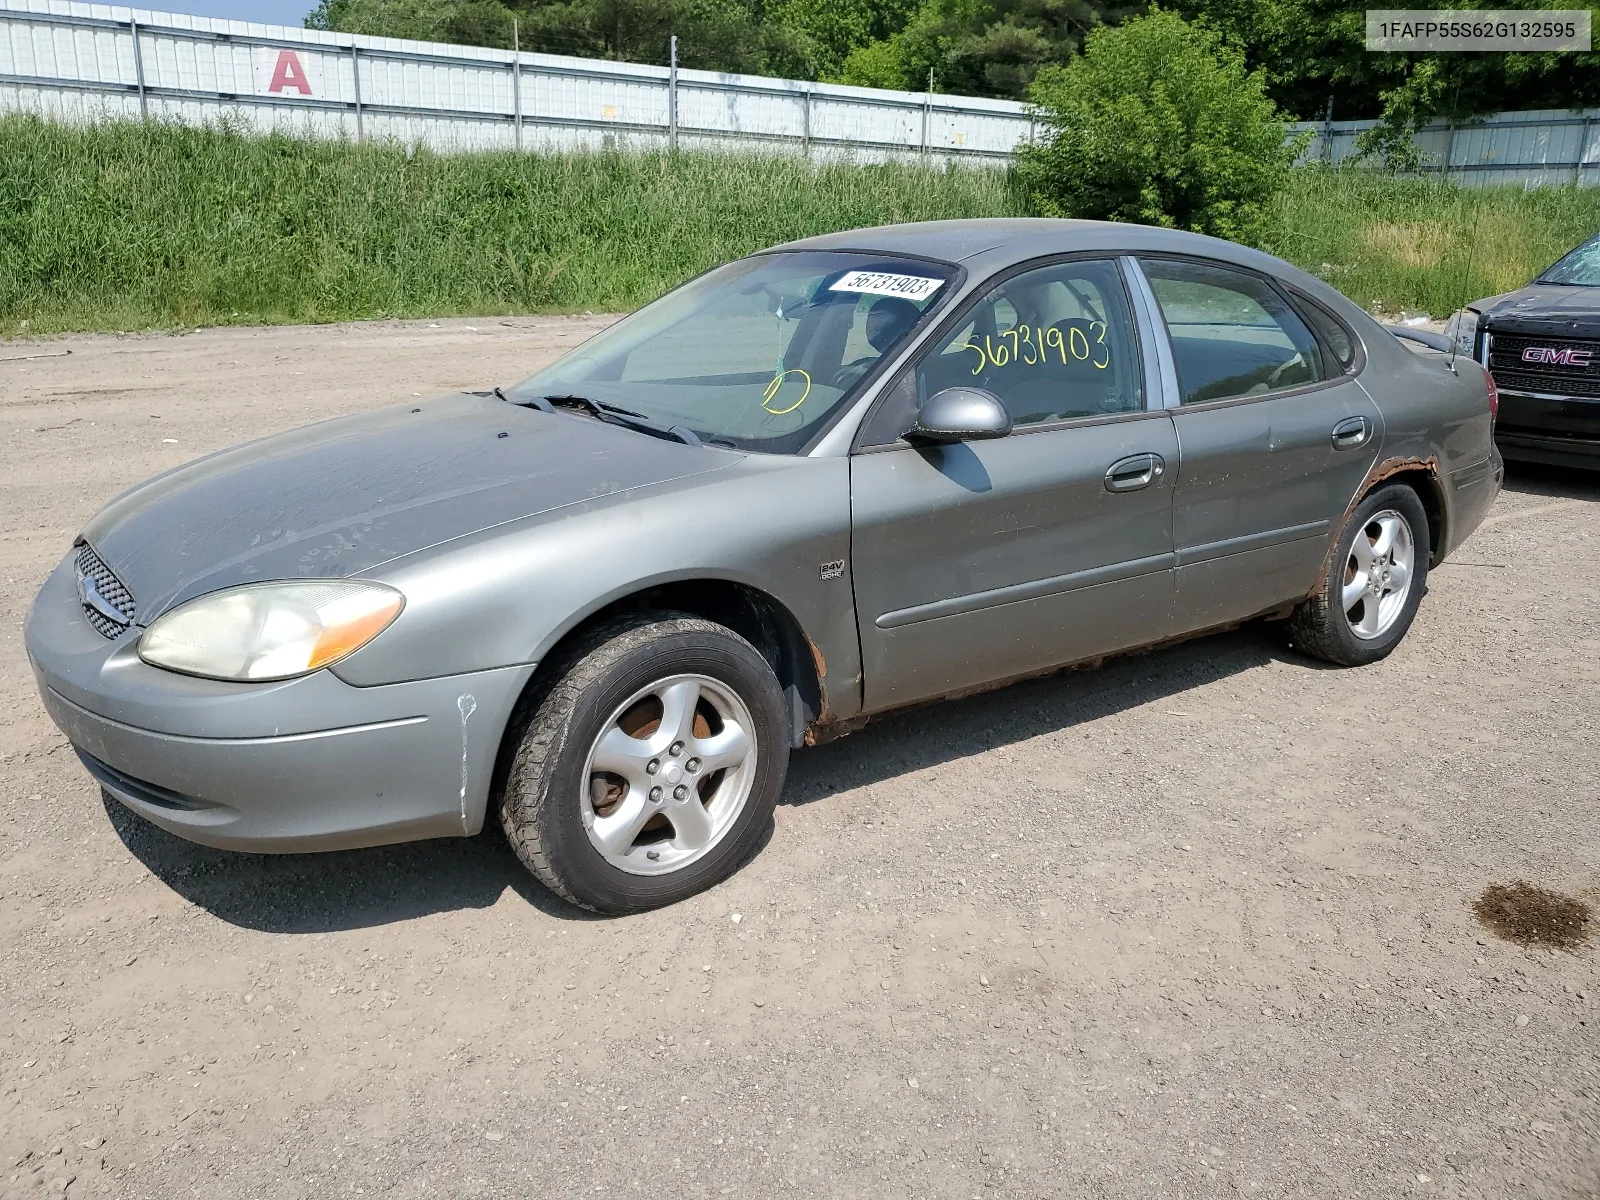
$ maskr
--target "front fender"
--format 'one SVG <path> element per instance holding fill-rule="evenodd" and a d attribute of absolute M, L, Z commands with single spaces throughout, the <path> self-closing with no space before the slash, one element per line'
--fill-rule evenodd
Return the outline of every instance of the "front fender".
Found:
<path fill-rule="evenodd" d="M 650 587 L 700 578 L 741 583 L 771 596 L 795 617 L 814 650 L 826 709 L 834 717 L 854 716 L 860 705 L 860 663 L 849 561 L 850 508 L 848 459 L 749 456 L 732 467 L 689 480 L 654 485 L 486 531 L 390 563 L 361 575 L 397 586 L 406 596 L 406 609 L 388 630 L 335 668 L 341 679 L 362 687 L 539 661 L 571 630 L 605 606 Z"/>

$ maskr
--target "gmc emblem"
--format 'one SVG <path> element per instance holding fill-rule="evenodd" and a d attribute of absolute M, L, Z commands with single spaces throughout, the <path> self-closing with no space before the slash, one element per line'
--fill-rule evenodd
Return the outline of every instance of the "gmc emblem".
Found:
<path fill-rule="evenodd" d="M 1590 366 L 1593 352 L 1589 350 L 1567 348 L 1559 350 L 1547 347 L 1527 347 L 1522 352 L 1521 357 L 1524 362 L 1571 366 L 1585 368 Z"/>

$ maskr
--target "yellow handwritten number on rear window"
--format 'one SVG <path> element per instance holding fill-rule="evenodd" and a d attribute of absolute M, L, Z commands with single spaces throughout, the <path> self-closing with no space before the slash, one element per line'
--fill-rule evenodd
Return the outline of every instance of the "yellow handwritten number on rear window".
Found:
<path fill-rule="evenodd" d="M 811 380 L 809 375 L 804 369 L 795 368 L 777 372 L 764 389 L 762 407 L 767 411 L 775 415 L 783 415 L 798 409 L 808 396 L 811 389 Z M 772 407 L 789 376 L 799 376 L 804 385 L 798 398 L 786 407 Z"/>

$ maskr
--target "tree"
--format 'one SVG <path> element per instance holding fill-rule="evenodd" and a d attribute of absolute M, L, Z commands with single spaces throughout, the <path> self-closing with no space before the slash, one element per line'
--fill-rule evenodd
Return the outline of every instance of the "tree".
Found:
<path fill-rule="evenodd" d="M 1600 50 L 1583 53 L 1373 53 L 1365 50 L 1365 4 L 1349 0 L 1175 0 L 1177 12 L 1216 29 L 1244 49 L 1247 65 L 1265 71 L 1269 94 L 1282 109 L 1301 119 L 1321 119 L 1331 99 L 1336 119 L 1382 118 L 1386 125 L 1400 132 L 1440 116 L 1460 120 L 1479 114 L 1509 109 L 1582 107 L 1600 104 Z M 1456 0 L 1450 9 L 1538 9 L 1544 0 Z M 1600 7 L 1590 6 L 1596 24 L 1600 24 Z"/>
<path fill-rule="evenodd" d="M 1043 66 L 1067 63 L 1090 30 L 1141 14 L 1146 0 L 322 0 L 306 22 L 313 28 L 502 47 L 510 46 L 513 18 L 519 23 L 524 49 L 660 64 L 666 61 L 668 37 L 678 34 L 683 65 L 919 91 L 929 86 L 953 94 L 1022 98 Z M 1384 117 L 1387 139 L 1409 143 L 1409 129 L 1439 116 L 1461 119 L 1506 108 L 1573 107 L 1600 104 L 1600 53 L 1391 54 L 1364 50 L 1364 4 L 1351 0 L 1168 0 L 1184 18 L 1213 29 L 1244 51 L 1246 67 L 1264 72 L 1269 96 L 1281 109 L 1299 119 L 1321 119 L 1333 98 L 1337 118 Z M 1534 8 L 1546 0 L 1457 0 L 1456 8 Z"/>
<path fill-rule="evenodd" d="M 509 48 L 512 43 L 512 12 L 497 0 L 455 0 L 443 3 L 438 0 L 322 0 L 304 21 L 308 28 L 422 40 Z"/>
<path fill-rule="evenodd" d="M 902 27 L 915 8 L 914 0 L 770 0 L 753 12 L 758 23 L 779 32 L 788 50 L 795 55 L 794 62 L 770 61 L 767 66 L 779 73 L 813 79 L 836 75 L 849 55 L 857 48 L 889 36 Z"/>
<path fill-rule="evenodd" d="M 796 62 L 798 40 L 782 28 L 760 20 L 743 0 L 323 0 L 305 22 L 311 28 L 508 48 L 513 44 L 513 19 L 518 23 L 518 43 L 526 50 L 657 64 L 668 62 L 670 37 L 679 36 L 681 66 L 753 73 L 762 71 L 770 59 Z"/>
<path fill-rule="evenodd" d="M 1096 30 L 1088 36 L 1084 52 L 1064 66 L 1046 66 L 1029 90 L 1044 123 L 1046 140 L 1019 153 L 1017 173 L 1039 209 L 1047 215 L 1119 220 L 1182 228 L 1241 241 L 1252 241 L 1265 219 L 1267 208 L 1303 145 L 1302 138 L 1286 144 L 1283 119 L 1266 93 L 1263 73 L 1247 71 L 1241 52 L 1212 29 L 1190 23 L 1174 12 L 1159 10 L 1118 27 Z"/>
<path fill-rule="evenodd" d="M 924 0 L 897 31 L 852 51 L 838 74 L 839 82 L 920 91 L 932 83 L 936 91 L 1023 99 L 1032 80 L 1043 65 L 1067 61 L 1090 29 L 1117 21 L 1143 7 L 1138 0 L 958 0 Z"/>

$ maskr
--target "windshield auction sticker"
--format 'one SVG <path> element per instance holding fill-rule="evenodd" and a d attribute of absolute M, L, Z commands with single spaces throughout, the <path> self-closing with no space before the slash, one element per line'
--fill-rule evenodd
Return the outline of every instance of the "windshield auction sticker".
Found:
<path fill-rule="evenodd" d="M 1382 52 L 1417 51 L 1588 51 L 1591 47 L 1591 10 L 1366 10 L 1366 50 Z"/>
<path fill-rule="evenodd" d="M 942 279 L 890 273 L 857 270 L 848 272 L 830 286 L 829 291 L 860 293 L 900 297 L 914 301 L 923 301 L 935 292 L 944 284 Z"/>

